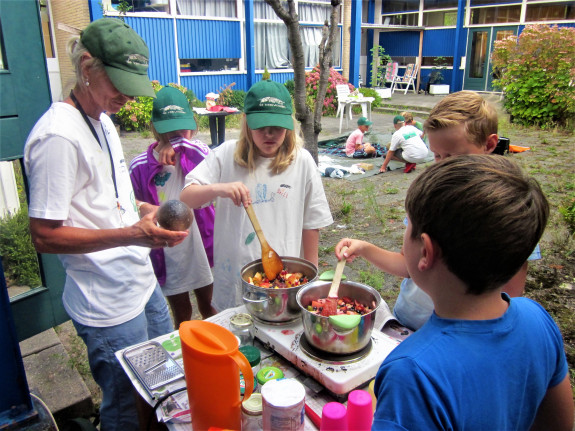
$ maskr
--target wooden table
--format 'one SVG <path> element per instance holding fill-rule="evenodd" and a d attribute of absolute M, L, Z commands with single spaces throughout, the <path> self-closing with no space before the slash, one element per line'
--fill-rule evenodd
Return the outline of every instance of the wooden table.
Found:
<path fill-rule="evenodd" d="M 194 107 L 193 109 L 196 114 L 200 116 L 208 116 L 209 120 L 210 133 L 211 139 L 211 148 L 216 147 L 225 141 L 225 117 L 229 115 L 241 114 L 243 112 L 238 110 L 232 112 L 228 112 L 224 110 L 215 112 L 209 111 L 205 108 Z"/>

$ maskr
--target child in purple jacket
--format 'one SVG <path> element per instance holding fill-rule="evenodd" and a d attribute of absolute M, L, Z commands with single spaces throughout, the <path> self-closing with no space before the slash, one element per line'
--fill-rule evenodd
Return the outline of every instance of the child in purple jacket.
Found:
<path fill-rule="evenodd" d="M 134 158 L 130 165 L 130 174 L 136 199 L 154 205 L 160 205 L 169 199 L 178 199 L 184 183 L 185 176 L 207 156 L 210 150 L 205 144 L 198 140 L 191 140 L 197 127 L 186 96 L 176 88 L 164 87 L 158 93 L 153 102 L 152 129 L 157 140 L 143 153 Z M 176 328 L 184 321 L 191 319 L 192 309 L 189 292 L 194 290 L 202 318 L 206 318 L 216 313 L 211 304 L 213 287 L 213 278 L 210 267 L 213 266 L 213 249 L 214 209 L 211 205 L 204 208 L 194 210 L 194 220 L 190 228 L 190 234 L 185 241 L 175 247 L 152 250 L 151 257 L 156 275 L 173 313 Z M 146 214 L 145 206 L 140 206 L 140 214 Z"/>

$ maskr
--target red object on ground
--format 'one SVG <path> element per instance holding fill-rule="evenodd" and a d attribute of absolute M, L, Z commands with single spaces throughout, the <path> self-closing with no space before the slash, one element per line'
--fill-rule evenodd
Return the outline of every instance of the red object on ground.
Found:
<path fill-rule="evenodd" d="M 404 173 L 408 173 L 414 170 L 415 170 L 416 164 L 414 163 L 406 163 L 405 170 L 404 168 Z"/>

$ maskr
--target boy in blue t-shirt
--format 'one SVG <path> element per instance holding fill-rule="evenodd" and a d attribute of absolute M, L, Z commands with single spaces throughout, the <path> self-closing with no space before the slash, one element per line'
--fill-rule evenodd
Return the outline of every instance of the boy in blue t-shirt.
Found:
<path fill-rule="evenodd" d="M 385 359 L 376 376 L 375 389 L 377 406 L 372 429 L 511 430 L 544 429 L 571 430 L 574 418 L 573 400 L 561 334 L 549 314 L 538 304 L 528 298 L 511 298 L 500 289 L 519 270 L 543 234 L 549 214 L 548 203 L 538 183 L 525 175 L 515 163 L 506 158 L 483 155 L 467 155 L 449 158 L 428 168 L 410 185 L 405 204 L 409 222 L 404 236 L 403 251 L 409 273 L 414 280 L 432 299 L 435 311 L 424 326 L 405 340 Z M 369 243 L 354 240 L 351 249 L 354 256 L 361 256 L 375 263 L 382 258 L 385 251 Z"/>

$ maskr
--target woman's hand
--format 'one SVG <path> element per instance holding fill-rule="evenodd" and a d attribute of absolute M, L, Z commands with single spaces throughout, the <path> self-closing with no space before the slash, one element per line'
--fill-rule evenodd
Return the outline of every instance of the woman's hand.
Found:
<path fill-rule="evenodd" d="M 152 248 L 172 247 L 181 243 L 188 236 L 188 231 L 172 231 L 164 229 L 158 226 L 155 216 L 157 211 L 157 206 L 155 210 L 145 215 L 140 221 L 130 227 L 134 230 L 134 240 L 135 244 Z"/>

